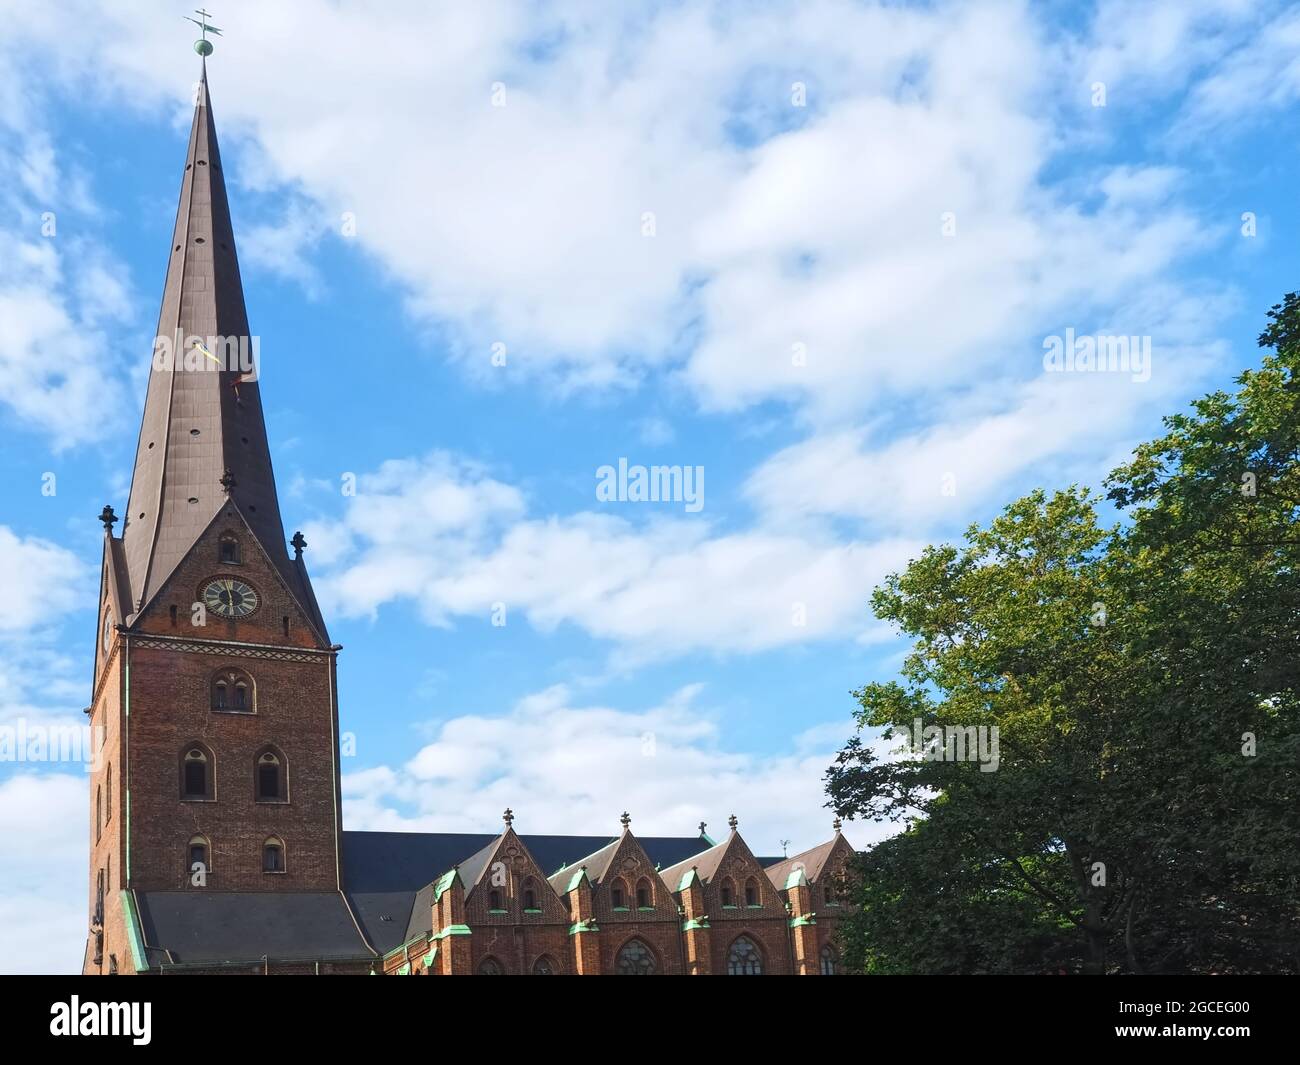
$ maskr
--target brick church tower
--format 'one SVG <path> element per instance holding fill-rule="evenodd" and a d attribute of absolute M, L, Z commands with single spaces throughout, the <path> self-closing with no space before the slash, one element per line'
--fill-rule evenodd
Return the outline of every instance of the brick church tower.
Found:
<path fill-rule="evenodd" d="M 139 920 L 133 911 L 137 892 L 219 896 L 225 893 L 339 892 L 340 886 L 340 806 L 335 665 L 337 649 L 329 640 L 302 558 L 303 539 L 295 534 L 290 557 L 279 510 L 245 305 L 205 68 L 196 98 L 128 507 L 117 537 L 113 509 L 106 506 L 98 633 L 90 715 L 96 753 L 91 785 L 90 932 L 82 970 L 91 974 L 126 970 Z M 276 359 L 275 372 L 285 375 L 287 359 Z"/>
<path fill-rule="evenodd" d="M 734 815 L 720 842 L 699 831 L 682 836 L 634 836 L 626 811 L 618 835 L 517 835 L 509 808 L 499 833 L 343 831 L 341 816 L 336 657 L 303 563 L 300 533 L 286 547 L 267 438 L 205 68 L 198 89 L 127 511 L 121 519 L 106 505 L 93 690 L 88 931 L 82 970 L 85 974 L 280 973 L 408 975 L 529 974 L 834 974 L 840 896 L 853 851 L 842 835 L 791 857 L 757 857 L 740 836 Z M 291 360 L 272 354 L 269 369 L 283 381 Z"/>

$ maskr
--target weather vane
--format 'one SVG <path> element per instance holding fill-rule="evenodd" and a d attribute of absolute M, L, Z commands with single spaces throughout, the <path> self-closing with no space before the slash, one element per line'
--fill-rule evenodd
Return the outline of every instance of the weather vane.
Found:
<path fill-rule="evenodd" d="M 199 26 L 201 30 L 201 39 L 194 42 L 194 48 L 197 53 L 204 57 L 211 55 L 213 51 L 213 45 L 207 38 L 207 33 L 210 32 L 216 35 L 222 35 L 222 31 L 218 28 L 209 24 L 206 20 L 212 16 L 203 9 L 196 9 L 195 14 L 200 15 L 200 19 L 185 17 L 187 21 L 190 21 Z"/>

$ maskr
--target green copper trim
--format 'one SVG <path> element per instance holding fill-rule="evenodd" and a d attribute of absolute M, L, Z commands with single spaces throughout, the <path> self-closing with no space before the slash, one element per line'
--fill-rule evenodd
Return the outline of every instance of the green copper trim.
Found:
<path fill-rule="evenodd" d="M 431 936 L 431 940 L 440 940 L 449 936 L 462 935 L 472 935 L 471 929 L 467 925 L 461 924 L 457 924 L 448 926 L 439 932 Z"/>
<path fill-rule="evenodd" d="M 698 876 L 694 867 L 685 872 L 682 876 L 678 886 L 677 891 L 685 890 L 692 882 L 698 880 Z"/>
<path fill-rule="evenodd" d="M 683 924 L 682 929 L 683 932 L 700 929 L 707 929 L 711 928 L 707 914 L 699 918 L 690 919 Z"/>
<path fill-rule="evenodd" d="M 788 890 L 801 884 L 806 884 L 807 881 L 802 868 L 794 868 L 788 875 L 784 890 Z"/>
<path fill-rule="evenodd" d="M 119 892 L 119 900 L 122 905 L 126 919 L 128 938 L 134 967 L 137 973 L 145 971 L 148 967 L 147 960 L 140 931 L 140 925 L 133 893 L 129 890 L 124 889 Z"/>
<path fill-rule="evenodd" d="M 434 895 L 433 900 L 436 904 L 440 899 L 442 894 L 451 887 L 458 875 L 457 870 L 453 869 L 438 879 L 434 885 Z"/>
<path fill-rule="evenodd" d="M 572 925 L 569 930 L 569 934 L 572 935 L 583 932 L 598 932 L 599 929 L 595 922 L 594 917 L 578 922 Z"/>
<path fill-rule="evenodd" d="M 438 947 L 434 946 L 424 957 L 423 960 L 426 967 L 431 966 L 437 954 Z"/>
<path fill-rule="evenodd" d="M 569 884 L 564 893 L 568 894 L 577 888 L 586 874 L 585 868 L 580 867 L 570 880 Z"/>
<path fill-rule="evenodd" d="M 789 921 L 789 927 L 794 928 L 796 927 L 816 925 L 815 914 L 812 913 L 794 918 Z"/>
<path fill-rule="evenodd" d="M 409 975 L 411 968 L 409 961 L 401 966 L 395 971 L 395 975 Z"/>

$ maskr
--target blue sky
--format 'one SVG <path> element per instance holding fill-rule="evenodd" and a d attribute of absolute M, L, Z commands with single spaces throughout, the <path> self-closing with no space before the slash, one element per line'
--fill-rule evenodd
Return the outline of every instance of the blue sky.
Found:
<path fill-rule="evenodd" d="M 308 0 L 284 5 L 225 4 L 210 75 L 252 328 L 261 339 L 263 394 L 287 532 L 299 527 L 340 658 L 341 721 L 358 739 L 344 782 L 347 826 L 484 831 L 511 804 L 524 831 L 609 832 L 625 807 L 641 832 L 684 833 L 735 814 L 756 852 L 798 851 L 828 835 L 820 773 L 852 729 L 850 689 L 893 675 L 904 646 L 869 616 L 869 590 L 927 543 L 950 538 L 1033 486 L 1096 482 L 1167 414 L 1254 362 L 1264 310 L 1294 286 L 1296 97 L 1300 94 L 1300 11 L 1278 3 L 1014 4 L 566 5 L 564 15 L 512 3 L 433 11 L 408 3 L 365 15 Z M 0 724 L 78 723 L 88 698 L 102 504 L 124 507 L 198 67 L 184 23 L 144 3 L 49 5 L 0 1 L 0 371 L 0 584 Z M 50 939 L 66 942 L 72 967 L 84 933 L 86 781 L 75 765 L 0 765 L 0 925 L 35 927 L 0 950 L 0 969 L 46 966 Z M 1065 332 L 1151 337 L 1151 376 L 1044 373 L 1044 339 Z M 704 507 L 597 500 L 597 469 L 619 461 L 704 467 Z M 848 831 L 862 845 L 885 830 L 868 824 Z"/>

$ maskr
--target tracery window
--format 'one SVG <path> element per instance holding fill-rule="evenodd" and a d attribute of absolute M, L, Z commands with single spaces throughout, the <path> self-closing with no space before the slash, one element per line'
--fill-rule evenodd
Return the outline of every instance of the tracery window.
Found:
<path fill-rule="evenodd" d="M 621 948 L 616 958 L 615 969 L 617 975 L 652 975 L 657 973 L 658 967 L 654 954 L 644 942 L 638 939 L 631 939 Z"/>
<path fill-rule="evenodd" d="M 756 944 L 747 936 L 741 936 L 733 942 L 728 954 L 727 965 L 727 975 L 761 975 L 763 971 L 762 957 Z"/>

